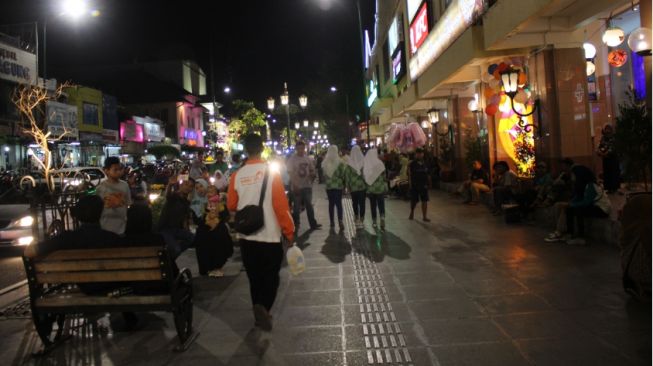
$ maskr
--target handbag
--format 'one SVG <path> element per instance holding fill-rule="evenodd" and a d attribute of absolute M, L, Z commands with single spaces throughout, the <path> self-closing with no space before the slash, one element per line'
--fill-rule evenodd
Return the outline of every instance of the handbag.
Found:
<path fill-rule="evenodd" d="M 258 205 L 248 205 L 237 211 L 235 216 L 234 225 L 235 230 L 240 233 L 246 235 L 251 235 L 262 229 L 264 225 L 264 214 L 262 205 L 263 205 L 267 183 L 269 173 L 267 167 L 266 167 Z"/>

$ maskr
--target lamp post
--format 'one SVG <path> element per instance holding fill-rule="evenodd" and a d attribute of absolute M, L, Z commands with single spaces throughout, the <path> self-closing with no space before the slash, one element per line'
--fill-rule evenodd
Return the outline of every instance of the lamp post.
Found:
<path fill-rule="evenodd" d="M 101 14 L 99 10 L 88 10 L 88 2 L 84 0 L 67 0 L 62 3 L 62 9 L 58 16 L 66 16 L 75 21 L 79 20 L 84 16 L 89 15 L 93 17 L 97 17 Z M 47 79 L 46 47 L 47 45 L 47 18 L 43 20 L 43 80 Z M 37 41 L 37 54 L 38 52 L 38 21 L 37 24 L 37 33 L 36 37 Z M 38 55 L 37 57 L 37 63 L 38 61 Z"/>
<path fill-rule="evenodd" d="M 291 144 L 291 139 L 290 134 L 291 130 L 290 117 L 290 110 L 289 95 L 287 86 L 287 82 L 284 82 L 284 93 L 280 96 L 281 104 L 286 107 L 287 121 L 287 147 L 290 148 Z M 299 103 L 301 108 L 303 109 L 307 108 L 308 98 L 306 95 L 302 94 L 299 98 Z M 267 102 L 268 108 L 272 111 L 274 110 L 275 102 L 274 97 L 268 97 Z M 296 128 L 299 129 L 298 124 L 296 124 Z"/>
<path fill-rule="evenodd" d="M 517 94 L 519 74 L 519 70 L 514 69 L 511 67 L 501 73 L 501 78 L 506 95 L 510 98 L 511 107 L 514 113 L 518 115 L 519 117 L 518 125 L 526 132 L 532 132 L 537 126 L 527 123 L 524 118 L 532 115 L 536 110 L 539 103 L 537 99 L 529 113 L 521 113 L 515 109 L 514 100 Z"/>

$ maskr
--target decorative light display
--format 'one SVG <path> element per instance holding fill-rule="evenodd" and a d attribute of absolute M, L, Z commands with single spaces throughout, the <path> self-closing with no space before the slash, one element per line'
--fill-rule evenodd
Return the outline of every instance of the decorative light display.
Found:
<path fill-rule="evenodd" d="M 618 27 L 611 26 L 607 28 L 602 37 L 602 40 L 604 44 L 610 47 L 616 47 L 620 45 L 625 39 L 625 35 L 624 30 Z"/>
<path fill-rule="evenodd" d="M 622 49 L 615 49 L 608 54 L 608 62 L 611 66 L 616 67 L 620 67 L 624 65 L 627 61 L 628 57 L 628 55 L 626 51 Z"/>
<path fill-rule="evenodd" d="M 651 33 L 651 29 L 643 27 L 640 27 L 631 32 L 628 38 L 627 42 L 630 49 L 634 52 L 641 56 L 650 56 L 652 47 Z"/>

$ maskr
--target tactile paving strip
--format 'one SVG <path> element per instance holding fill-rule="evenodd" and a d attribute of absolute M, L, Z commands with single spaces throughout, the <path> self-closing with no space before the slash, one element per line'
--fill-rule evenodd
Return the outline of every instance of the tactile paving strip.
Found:
<path fill-rule="evenodd" d="M 356 288 L 367 356 L 368 364 L 380 364 L 413 365 L 412 359 L 408 350 L 405 336 L 397 319 L 389 299 L 382 276 L 375 262 L 370 260 L 371 252 L 367 244 L 357 240 L 351 199 L 345 198 L 343 204 L 346 228 L 345 235 L 352 245 L 352 260 L 354 268 L 354 281 Z"/>

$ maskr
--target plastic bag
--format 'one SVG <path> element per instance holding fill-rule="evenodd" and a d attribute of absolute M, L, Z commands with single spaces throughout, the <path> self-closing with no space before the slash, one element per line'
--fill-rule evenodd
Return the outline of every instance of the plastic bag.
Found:
<path fill-rule="evenodd" d="M 425 145 L 427 141 L 426 135 L 421 127 L 418 123 L 413 122 L 408 125 L 408 129 L 410 130 L 413 140 L 414 147 L 420 147 Z"/>
<path fill-rule="evenodd" d="M 305 269 L 305 263 L 303 253 L 300 248 L 295 245 L 288 249 L 286 254 L 287 264 L 288 262 L 290 272 L 294 275 L 298 275 L 302 273 Z"/>

